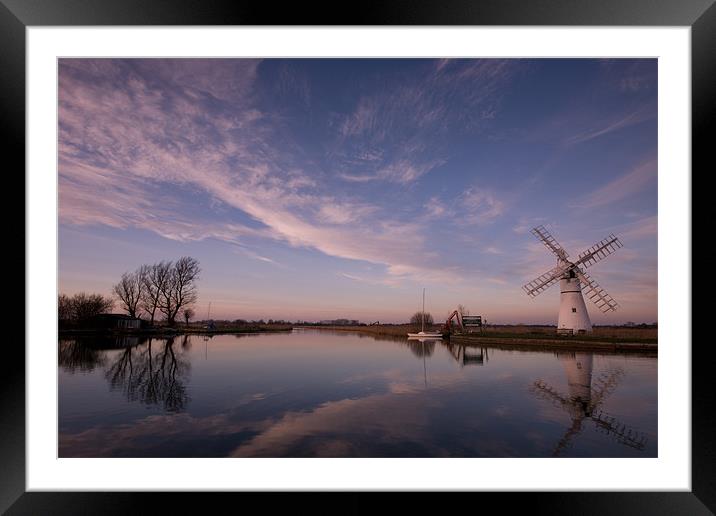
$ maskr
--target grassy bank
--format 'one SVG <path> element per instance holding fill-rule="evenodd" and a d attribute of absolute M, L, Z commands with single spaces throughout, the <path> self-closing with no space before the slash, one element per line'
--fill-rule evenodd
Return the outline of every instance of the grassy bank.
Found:
<path fill-rule="evenodd" d="M 580 335 L 556 336 L 556 327 L 550 327 L 514 325 L 512 326 L 493 326 L 485 327 L 482 333 L 470 334 L 474 337 L 486 338 L 537 339 L 558 339 L 562 341 L 582 341 L 615 343 L 624 342 L 651 344 L 657 343 L 657 328 L 595 327 L 591 334 Z M 310 328 L 323 329 L 329 329 L 335 331 L 346 331 L 366 333 L 378 335 L 389 335 L 406 337 L 407 332 L 420 331 L 409 324 L 399 325 L 346 326 L 316 326 Z M 426 328 L 426 332 L 440 330 L 439 326 L 435 325 L 431 328 Z"/>
<path fill-rule="evenodd" d="M 374 335 L 400 337 L 407 338 L 407 332 L 420 331 L 419 327 L 417 330 L 410 325 L 373 325 L 369 326 L 309 326 L 305 328 L 311 329 L 341 331 L 364 333 Z M 428 327 L 425 331 L 430 331 Z"/>
<path fill-rule="evenodd" d="M 231 325 L 223 326 L 217 326 L 213 329 L 209 329 L 201 327 L 196 327 L 182 328 L 183 333 L 211 334 L 234 333 L 249 333 L 272 332 L 284 332 L 293 330 L 293 325 L 273 324 L 249 324 L 235 326 Z"/>
<path fill-rule="evenodd" d="M 237 325 L 217 326 L 211 329 L 200 326 L 182 326 L 170 327 L 164 326 L 142 329 L 59 329 L 59 336 L 151 336 L 155 337 L 191 334 L 207 335 L 253 333 L 284 332 L 293 330 L 293 325 L 246 324 L 248 325 Z"/>
<path fill-rule="evenodd" d="M 530 338 L 515 336 L 498 336 L 487 334 L 481 335 L 454 335 L 450 337 L 450 343 L 469 346 L 486 346 L 503 348 L 532 350 L 536 349 L 574 351 L 632 352 L 645 353 L 656 355 L 658 351 L 658 344 L 654 342 L 644 342 L 622 341 L 615 339 L 584 339 L 576 337 Z"/>
<path fill-rule="evenodd" d="M 591 334 L 570 336 L 560 336 L 560 338 L 585 340 L 602 340 L 606 339 L 613 341 L 656 343 L 658 336 L 658 329 L 650 327 L 646 328 L 613 326 L 595 326 Z M 550 326 L 505 325 L 503 326 L 487 326 L 482 333 L 497 336 L 504 336 L 528 338 L 554 338 L 556 333 L 556 327 Z"/>
<path fill-rule="evenodd" d="M 589 334 L 556 336 L 556 329 L 539 328 L 527 331 L 519 327 L 486 328 L 482 333 L 477 333 L 459 336 L 461 337 L 492 340 L 499 339 L 542 340 L 555 340 L 561 342 L 598 342 L 614 344 L 621 343 L 655 344 L 658 342 L 656 330 L 649 329 L 613 328 L 605 327 L 595 328 L 593 332 Z"/>
<path fill-rule="evenodd" d="M 484 332 L 449 336 L 452 343 L 474 346 L 488 346 L 533 349 L 589 350 L 596 351 L 656 353 L 658 348 L 657 337 L 658 330 L 654 328 L 595 327 L 592 334 L 557 336 L 555 327 L 551 327 L 514 325 L 515 326 L 492 326 L 484 328 Z M 417 331 L 410 325 L 340 326 L 319 326 L 314 328 L 322 330 L 353 332 L 372 335 L 379 338 L 405 339 L 408 332 Z M 438 326 L 425 330 L 439 330 Z"/>

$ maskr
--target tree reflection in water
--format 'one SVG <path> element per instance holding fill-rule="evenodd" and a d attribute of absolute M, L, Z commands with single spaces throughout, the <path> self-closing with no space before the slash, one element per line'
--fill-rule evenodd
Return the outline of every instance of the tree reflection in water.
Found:
<path fill-rule="evenodd" d="M 90 372 L 99 367 L 103 367 L 106 362 L 106 357 L 104 351 L 95 347 L 81 342 L 76 339 L 60 339 L 58 353 L 58 365 L 74 375 L 77 371 L 84 372 Z"/>
<path fill-rule="evenodd" d="M 175 349 L 175 338 L 172 337 L 163 342 L 158 339 L 149 339 L 146 345 L 125 348 L 106 369 L 105 376 L 113 390 L 121 390 L 129 401 L 137 401 L 149 405 L 162 405 L 165 410 L 171 412 L 179 412 L 184 410 L 190 400 L 185 383 L 191 366 Z M 191 346 L 186 335 L 182 337 L 181 348 L 186 350 Z"/>

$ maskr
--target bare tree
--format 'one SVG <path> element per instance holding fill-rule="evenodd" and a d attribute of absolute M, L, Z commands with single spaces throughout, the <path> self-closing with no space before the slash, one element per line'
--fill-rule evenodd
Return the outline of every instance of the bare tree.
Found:
<path fill-rule="evenodd" d="M 69 299 L 69 312 L 71 315 L 70 319 L 80 321 L 88 319 L 99 314 L 109 312 L 112 308 L 114 303 L 111 298 L 106 298 L 99 294 L 89 294 L 81 292 Z"/>
<path fill-rule="evenodd" d="M 174 325 L 176 317 L 180 310 L 185 307 L 195 303 L 198 296 L 196 286 L 196 281 L 200 272 L 199 263 L 196 259 L 189 257 L 181 257 L 171 268 L 169 278 L 161 292 L 159 303 L 159 309 L 166 315 L 167 321 L 170 326 Z"/>
<path fill-rule="evenodd" d="M 182 310 L 182 314 L 185 320 L 186 324 L 187 328 L 189 324 L 189 320 L 195 316 L 195 311 L 191 308 L 187 307 Z"/>
<path fill-rule="evenodd" d="M 418 311 L 412 316 L 410 320 L 410 324 L 417 328 L 422 326 L 423 316 L 423 312 Z M 424 326 L 429 327 L 433 325 L 433 318 L 431 314 L 425 311 L 424 316 Z"/>
<path fill-rule="evenodd" d="M 73 315 L 72 302 L 70 297 L 65 294 L 58 295 L 58 318 L 60 321 L 73 319 Z"/>
<path fill-rule="evenodd" d="M 135 272 L 123 274 L 119 283 L 113 286 L 113 293 L 119 301 L 123 309 L 127 312 L 130 317 L 137 318 L 139 306 L 142 298 L 144 287 L 140 268 Z"/>
<path fill-rule="evenodd" d="M 145 265 L 137 269 L 143 284 L 143 291 L 141 301 L 141 306 L 147 313 L 150 317 L 150 326 L 154 323 L 156 311 L 159 306 L 160 299 L 168 281 L 171 275 L 172 263 L 170 262 L 161 261 L 152 265 Z"/>
<path fill-rule="evenodd" d="M 457 310 L 459 313 L 461 317 L 463 317 L 470 314 L 469 310 L 463 305 L 461 304 L 459 304 L 457 308 Z"/>

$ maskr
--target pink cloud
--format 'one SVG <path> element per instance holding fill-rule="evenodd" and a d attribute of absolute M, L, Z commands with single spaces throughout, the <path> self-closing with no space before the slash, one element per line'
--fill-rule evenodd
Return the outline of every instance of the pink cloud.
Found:
<path fill-rule="evenodd" d="M 593 208 L 607 205 L 627 198 L 641 191 L 657 179 L 657 161 L 654 159 L 650 159 L 635 167 L 630 171 L 589 194 L 576 202 L 572 207 L 587 208 Z"/>
<path fill-rule="evenodd" d="M 191 82 L 191 62 L 180 62 L 175 70 L 168 61 L 142 62 L 141 66 L 157 65 L 162 79 L 173 82 L 158 89 L 139 74 L 129 72 L 126 78 L 114 72 L 112 85 L 77 79 L 70 70 L 80 65 L 73 61 L 60 70 L 60 220 L 69 224 L 101 224 L 119 228 L 134 227 L 151 230 L 167 238 L 189 240 L 213 237 L 235 243 L 247 235 L 283 240 L 292 245 L 310 247 L 332 256 L 397 267 L 403 278 L 429 271 L 436 254 L 425 251 L 421 226 L 414 223 L 389 223 L 382 220 L 378 207 L 336 198 L 333 193 L 325 193 L 311 175 L 290 164 L 290 155 L 273 146 L 273 134 L 262 125 L 263 116 L 252 104 L 252 89 L 257 63 L 248 63 L 239 83 L 216 89 L 210 77 Z M 266 227 L 258 231 L 239 224 L 216 224 L 214 228 L 182 218 L 182 206 L 174 202 L 170 193 L 162 194 L 163 185 L 189 187 L 219 202 L 241 210 Z M 406 162 L 384 174 L 406 182 L 426 172 L 431 165 L 418 168 Z M 232 102 L 232 109 L 209 114 L 201 101 L 204 93 Z M 108 66 L 104 61 L 87 65 L 104 68 Z"/>

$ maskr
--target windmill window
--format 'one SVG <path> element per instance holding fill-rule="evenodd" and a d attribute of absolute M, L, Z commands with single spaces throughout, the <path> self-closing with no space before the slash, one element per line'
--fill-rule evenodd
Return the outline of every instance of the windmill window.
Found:
<path fill-rule="evenodd" d="M 575 307 L 573 307 L 572 310 L 573 313 L 576 313 L 577 311 Z"/>

